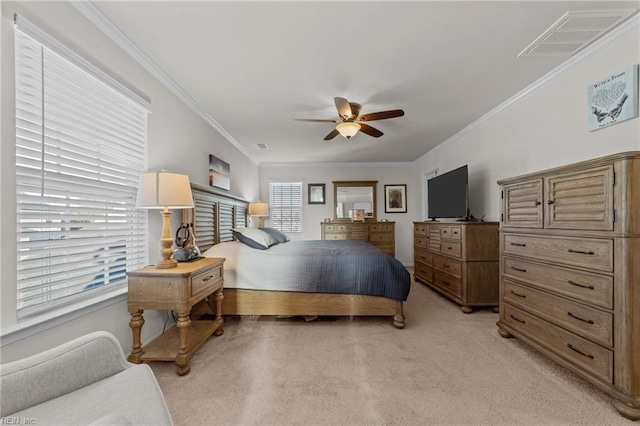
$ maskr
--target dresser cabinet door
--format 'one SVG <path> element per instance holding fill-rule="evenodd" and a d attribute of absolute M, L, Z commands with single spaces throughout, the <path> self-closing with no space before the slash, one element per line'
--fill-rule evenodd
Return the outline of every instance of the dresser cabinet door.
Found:
<path fill-rule="evenodd" d="M 581 172 L 545 177 L 546 199 L 545 228 L 568 229 L 613 230 L 613 166 L 607 166 Z"/>
<path fill-rule="evenodd" d="M 530 181 L 503 186 L 503 225 L 509 227 L 543 228 L 543 201 L 542 178 Z"/>

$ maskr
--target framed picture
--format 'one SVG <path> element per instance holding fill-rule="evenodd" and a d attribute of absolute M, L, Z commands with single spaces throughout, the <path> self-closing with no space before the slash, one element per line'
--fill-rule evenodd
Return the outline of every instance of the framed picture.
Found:
<path fill-rule="evenodd" d="M 399 184 L 397 185 L 385 185 L 385 213 L 407 213 L 406 196 L 406 184 Z"/>
<path fill-rule="evenodd" d="M 617 72 L 615 72 L 588 87 L 588 123 L 589 131 L 593 131 L 606 127 L 634 118 L 638 117 L 638 65 L 635 64 Z"/>
<path fill-rule="evenodd" d="M 355 209 L 353 210 L 352 221 L 355 222 L 364 222 L 365 220 L 365 210 L 363 209 Z"/>
<path fill-rule="evenodd" d="M 209 185 L 215 187 L 226 190 L 230 190 L 230 165 L 218 158 L 212 155 L 209 155 Z"/>
<path fill-rule="evenodd" d="M 325 184 L 308 184 L 308 204 L 325 204 Z"/>

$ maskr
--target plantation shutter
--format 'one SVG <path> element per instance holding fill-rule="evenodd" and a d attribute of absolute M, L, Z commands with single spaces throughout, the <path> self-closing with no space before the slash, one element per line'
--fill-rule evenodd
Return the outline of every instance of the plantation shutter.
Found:
<path fill-rule="evenodd" d="M 270 222 L 273 227 L 285 233 L 302 233 L 302 182 L 270 182 L 270 198 L 269 202 L 270 210 Z"/>
<path fill-rule="evenodd" d="M 15 34 L 16 127 L 17 284 L 17 307 L 18 319 L 126 285 L 126 272 L 147 265 L 147 211 L 134 209 L 139 175 L 146 167 L 147 128 L 148 104 L 29 23 L 19 18 Z"/>

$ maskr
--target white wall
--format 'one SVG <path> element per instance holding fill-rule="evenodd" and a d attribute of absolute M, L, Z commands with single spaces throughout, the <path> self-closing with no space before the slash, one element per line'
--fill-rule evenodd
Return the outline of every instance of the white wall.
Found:
<path fill-rule="evenodd" d="M 257 165 L 233 146 L 126 53 L 116 45 L 67 2 L 10 2 L 2 1 L 1 88 L 3 94 L 14 93 L 13 13 L 20 14 L 128 87 L 151 101 L 152 107 L 148 128 L 148 168 L 168 170 L 188 174 L 193 183 L 208 185 L 208 155 L 213 154 L 231 164 L 231 189 L 229 193 L 251 200 L 259 196 L 259 171 Z M 2 96 L 2 114 L 1 125 L 2 145 L 0 149 L 1 192 L 2 212 L 0 223 L 1 283 L 0 287 L 1 309 L 0 323 L 3 330 L 16 325 L 15 299 L 16 265 L 15 242 L 15 128 L 13 96 Z M 3 362 L 29 355 L 94 330 L 106 330 L 114 333 L 127 353 L 132 341 L 126 302 L 121 301 L 79 318 L 10 344 L 3 345 L 0 352 Z M 154 263 L 159 259 L 161 222 L 160 214 L 152 212 L 149 217 L 149 262 Z M 142 337 L 144 343 L 159 334 L 165 320 L 165 312 L 147 311 Z M 172 230 L 180 223 L 180 210 L 172 215 Z"/>
<path fill-rule="evenodd" d="M 321 238 L 321 232 L 320 223 L 327 217 L 334 218 L 333 209 L 334 202 L 332 181 L 349 181 L 353 180 L 370 181 L 377 181 L 377 204 L 376 211 L 378 220 L 383 219 L 396 222 L 396 258 L 406 265 L 413 264 L 413 220 L 421 220 L 421 202 L 419 182 L 415 183 L 414 179 L 415 175 L 413 163 L 399 164 L 395 163 L 383 164 L 366 164 L 339 164 L 284 166 L 276 167 L 260 166 L 260 196 L 263 201 L 268 201 L 269 184 L 270 180 L 290 180 L 295 179 L 304 182 L 303 189 L 303 239 L 312 240 L 317 240 Z M 407 213 L 385 213 L 384 202 L 384 184 L 407 184 Z M 307 205 L 307 187 L 308 183 L 324 183 L 326 190 L 326 205 Z M 270 222 L 265 218 L 265 226 Z"/>
<path fill-rule="evenodd" d="M 587 97 L 587 87 L 597 81 L 632 64 L 640 63 L 640 34 L 636 25 L 635 30 L 595 53 L 544 84 L 527 96 L 472 128 L 467 132 L 432 150 L 416 163 L 416 179 L 419 183 L 421 175 L 431 170 L 439 168 L 441 174 L 465 164 L 469 164 L 470 182 L 470 205 L 474 216 L 496 221 L 500 219 L 500 194 L 496 182 L 501 179 L 619 152 L 640 150 L 640 119 L 637 118 L 592 132 L 588 132 L 587 123 L 588 106 Z"/>

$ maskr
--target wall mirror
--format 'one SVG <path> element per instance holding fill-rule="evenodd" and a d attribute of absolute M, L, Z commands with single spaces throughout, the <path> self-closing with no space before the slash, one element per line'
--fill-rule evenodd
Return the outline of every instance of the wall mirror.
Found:
<path fill-rule="evenodd" d="M 363 209 L 365 220 L 372 221 L 376 221 L 376 189 L 377 181 L 333 181 L 334 197 L 334 219 L 338 221 L 347 221 L 352 219 L 355 209 Z"/>

